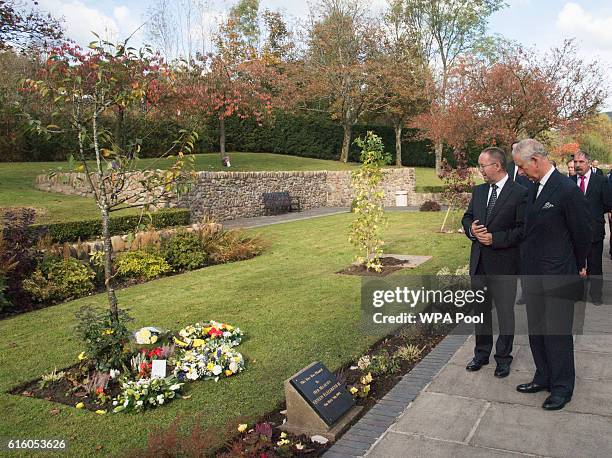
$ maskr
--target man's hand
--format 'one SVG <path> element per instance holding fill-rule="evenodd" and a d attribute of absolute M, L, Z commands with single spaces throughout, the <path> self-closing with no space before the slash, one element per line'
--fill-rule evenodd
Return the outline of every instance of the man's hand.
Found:
<path fill-rule="evenodd" d="M 581 278 L 586 278 L 587 276 L 587 271 L 586 267 L 585 267 L 580 270 L 579 274 Z"/>
<path fill-rule="evenodd" d="M 480 232 L 476 234 L 475 235 L 477 239 L 482 245 L 486 245 L 487 246 L 492 245 L 492 235 L 491 233 L 487 232 L 486 228 L 484 228 L 484 232 Z"/>

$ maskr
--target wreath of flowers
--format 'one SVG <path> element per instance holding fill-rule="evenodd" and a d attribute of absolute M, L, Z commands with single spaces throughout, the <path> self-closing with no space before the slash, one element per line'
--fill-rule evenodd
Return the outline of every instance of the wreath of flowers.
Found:
<path fill-rule="evenodd" d="M 173 340 L 176 345 L 185 349 L 197 349 L 201 350 L 204 346 L 215 350 L 218 346 L 225 345 L 232 347 L 239 345 L 242 339 L 243 333 L 240 329 L 229 324 L 216 322 L 212 320 L 204 323 L 197 323 L 188 326 L 180 330 Z"/>
<path fill-rule="evenodd" d="M 121 393 L 113 402 L 114 407 L 113 412 L 130 411 L 135 411 L 140 412 L 150 408 L 158 406 L 174 398 L 181 389 L 184 384 L 177 381 L 174 376 L 163 378 L 144 378 L 137 380 L 123 380 L 121 383 Z"/>
<path fill-rule="evenodd" d="M 244 359 L 241 353 L 234 350 L 228 345 L 222 345 L 215 348 L 211 348 L 206 346 L 199 348 L 179 350 L 175 362 L 174 374 L 180 380 L 213 380 L 217 381 L 222 377 L 229 377 L 244 370 Z"/>

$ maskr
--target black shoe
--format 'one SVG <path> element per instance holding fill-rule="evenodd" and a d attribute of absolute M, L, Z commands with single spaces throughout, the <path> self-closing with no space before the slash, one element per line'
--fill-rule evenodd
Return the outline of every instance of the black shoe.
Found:
<path fill-rule="evenodd" d="M 535 393 L 546 390 L 549 391 L 549 389 L 545 386 L 532 382 L 529 383 L 521 384 L 516 387 L 516 391 L 523 393 Z"/>
<path fill-rule="evenodd" d="M 488 365 L 490 361 L 481 361 L 474 359 L 473 359 L 466 365 L 466 370 L 474 372 L 480 370 L 484 365 Z"/>
<path fill-rule="evenodd" d="M 507 377 L 510 373 L 510 365 L 497 365 L 494 374 L 495 377 L 502 378 Z"/>
<path fill-rule="evenodd" d="M 555 395 L 550 395 L 545 401 L 542 406 L 543 409 L 553 411 L 562 409 L 567 403 L 571 401 L 571 397 L 567 397 Z"/>

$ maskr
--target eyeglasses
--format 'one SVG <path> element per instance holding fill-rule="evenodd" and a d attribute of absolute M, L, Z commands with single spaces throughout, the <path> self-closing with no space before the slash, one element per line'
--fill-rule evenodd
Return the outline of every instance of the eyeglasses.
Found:
<path fill-rule="evenodd" d="M 498 163 L 490 163 L 488 164 L 479 164 L 478 167 L 481 171 L 482 170 L 486 167 L 497 164 L 500 164 Z"/>

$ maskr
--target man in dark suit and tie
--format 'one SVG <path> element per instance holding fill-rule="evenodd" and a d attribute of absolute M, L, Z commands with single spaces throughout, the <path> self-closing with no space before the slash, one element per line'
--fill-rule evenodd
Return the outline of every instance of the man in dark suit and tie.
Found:
<path fill-rule="evenodd" d="M 575 302 L 578 298 L 581 279 L 586 277 L 586 261 L 591 245 L 591 220 L 586 199 L 572 180 L 558 172 L 551 164 L 546 150 L 540 142 L 529 138 L 513 146 L 513 160 L 535 184 L 529 192 L 525 214 L 524 239 L 522 245 L 522 278 L 525 289 L 529 331 L 529 341 L 536 368 L 532 381 L 516 386 L 520 393 L 535 393 L 546 389 L 551 393 L 542 406 L 545 410 L 557 410 L 563 408 L 573 395 L 575 374 L 572 327 Z"/>
<path fill-rule="evenodd" d="M 601 304 L 602 298 L 603 273 L 602 268 L 603 243 L 605 236 L 605 221 L 604 216 L 612 207 L 609 185 L 606 177 L 594 173 L 589 155 L 579 150 L 574 156 L 574 161 L 577 175 L 571 178 L 585 196 L 588 202 L 588 207 L 592 220 L 593 231 L 590 252 L 587 259 L 587 274 L 591 282 L 591 288 L 590 292 L 592 303 Z"/>
<path fill-rule="evenodd" d="M 513 181 L 508 175 L 506 158 L 503 150 L 495 146 L 483 150 L 478 159 L 480 171 L 486 183 L 475 187 L 469 206 L 462 220 L 465 233 L 472 241 L 470 261 L 470 273 L 475 287 L 481 288 L 486 287 L 485 301 L 474 310 L 475 315 L 483 314 L 484 322 L 476 326 L 474 357 L 465 368 L 469 371 L 476 371 L 488 363 L 493 346 L 492 317 L 492 306 L 494 302 L 497 313 L 500 331 L 496 344 L 495 358 L 497 365 L 494 375 L 499 378 L 509 376 L 514 335 L 514 306 L 516 294 L 516 277 L 519 273 L 520 263 L 519 246 L 523 229 L 523 216 L 527 194 L 527 189 Z"/>
<path fill-rule="evenodd" d="M 604 175 L 602 170 L 597 166 L 599 166 L 599 162 L 598 160 L 594 160 L 592 161 L 591 170 L 593 174 L 602 176 Z"/>
<path fill-rule="evenodd" d="M 512 180 L 528 189 L 532 183 L 525 175 L 521 173 L 519 169 L 511 159 L 508 163 L 508 174 L 511 180 Z"/>

